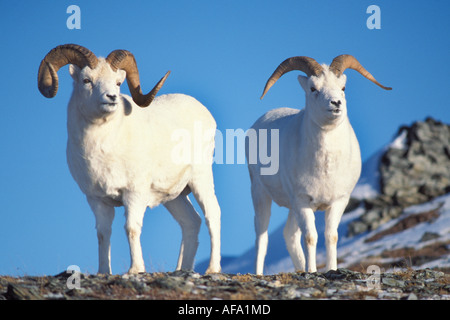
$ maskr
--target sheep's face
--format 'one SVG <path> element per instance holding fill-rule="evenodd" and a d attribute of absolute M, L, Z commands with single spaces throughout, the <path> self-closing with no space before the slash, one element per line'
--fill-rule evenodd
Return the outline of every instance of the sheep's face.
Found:
<path fill-rule="evenodd" d="M 69 71 L 74 81 L 74 89 L 73 94 L 82 99 L 84 103 L 79 103 L 82 113 L 87 117 L 91 119 L 100 118 L 112 113 L 118 109 L 118 105 L 121 103 L 120 92 L 120 87 L 126 76 L 125 71 L 121 70 L 113 71 L 109 64 L 103 59 L 99 58 L 99 62 L 96 68 L 92 69 L 87 66 L 82 69 L 74 65 L 69 65 Z"/>
<path fill-rule="evenodd" d="M 346 76 L 342 74 L 339 78 L 333 73 L 327 70 L 329 69 L 324 67 L 324 72 L 318 76 L 304 77 L 306 76 L 299 76 L 298 80 L 305 92 L 306 98 L 306 103 L 305 107 L 316 124 L 323 128 L 337 126 L 346 118 L 347 114 L 346 102 L 344 90 L 345 90 Z"/>

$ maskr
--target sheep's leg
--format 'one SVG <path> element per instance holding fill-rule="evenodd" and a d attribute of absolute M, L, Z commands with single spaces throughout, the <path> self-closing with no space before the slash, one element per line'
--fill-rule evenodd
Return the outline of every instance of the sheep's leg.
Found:
<path fill-rule="evenodd" d="M 94 213 L 96 221 L 96 226 L 98 241 L 98 250 L 99 264 L 98 273 L 111 274 L 111 252 L 110 239 L 112 231 L 112 224 L 114 217 L 114 207 L 106 205 L 105 203 L 100 200 L 88 197 L 87 199 L 89 204 L 91 208 Z"/>
<path fill-rule="evenodd" d="M 182 230 L 182 239 L 178 261 L 176 270 L 193 270 L 195 254 L 196 254 L 198 246 L 198 236 L 201 224 L 201 219 L 199 215 L 192 205 L 189 199 L 186 195 L 181 195 L 173 200 L 165 203 L 164 205 L 179 224 Z"/>
<path fill-rule="evenodd" d="M 332 205 L 325 213 L 325 240 L 327 256 L 326 263 L 326 270 L 337 270 L 337 252 L 338 230 L 338 226 L 340 222 L 343 213 L 348 203 L 348 199 L 345 199 L 334 202 Z"/>
<path fill-rule="evenodd" d="M 215 194 L 212 170 L 211 167 L 202 174 L 198 174 L 190 186 L 193 193 L 205 216 L 205 221 L 209 230 L 211 245 L 210 261 L 209 266 L 206 271 L 206 273 L 219 273 L 221 270 L 220 262 L 221 258 L 220 248 L 221 244 L 220 234 L 221 230 L 221 211 Z"/>
<path fill-rule="evenodd" d="M 256 185 L 252 183 L 251 188 L 251 192 L 253 204 L 255 212 L 254 223 L 255 227 L 256 239 L 255 243 L 256 251 L 256 256 L 255 271 L 257 275 L 262 275 L 263 273 L 265 257 L 267 252 L 268 242 L 268 227 L 270 219 L 271 211 L 271 204 L 272 200 L 268 194 Z"/>
<path fill-rule="evenodd" d="M 315 217 L 314 212 L 309 206 L 309 197 L 305 196 L 306 197 L 300 197 L 295 200 L 295 207 L 294 211 L 301 231 L 304 237 L 305 242 L 307 251 L 307 272 L 317 272 L 316 263 L 316 249 L 317 241 L 318 237 L 315 225 Z"/>
<path fill-rule="evenodd" d="M 144 214 L 146 209 L 146 205 L 137 204 L 132 201 L 124 201 L 126 221 L 125 225 L 125 229 L 129 244 L 130 251 L 131 265 L 128 273 L 133 274 L 143 272 L 145 272 L 144 259 L 143 261 L 142 250 L 140 240 L 141 231 L 143 223 Z"/>
<path fill-rule="evenodd" d="M 300 240 L 301 236 L 301 231 L 298 224 L 294 214 L 292 210 L 290 210 L 286 224 L 283 233 L 286 245 L 289 253 L 294 265 L 296 271 L 305 271 L 305 259 Z"/>

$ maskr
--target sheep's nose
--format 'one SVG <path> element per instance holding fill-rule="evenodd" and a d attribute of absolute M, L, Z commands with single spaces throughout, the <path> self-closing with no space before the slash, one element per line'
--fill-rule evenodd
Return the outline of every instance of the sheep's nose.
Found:
<path fill-rule="evenodd" d="M 331 104 L 336 105 L 334 106 L 339 107 L 341 105 L 341 101 L 339 100 L 335 101 L 331 101 Z"/>
<path fill-rule="evenodd" d="M 106 95 L 110 100 L 114 102 L 116 100 L 117 96 L 118 95 L 112 94 L 113 95 L 109 94 L 106 94 Z"/>

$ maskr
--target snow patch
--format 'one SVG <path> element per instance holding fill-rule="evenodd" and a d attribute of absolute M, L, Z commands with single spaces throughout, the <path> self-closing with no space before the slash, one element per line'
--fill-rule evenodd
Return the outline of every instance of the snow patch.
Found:
<path fill-rule="evenodd" d="M 408 133 L 406 129 L 403 129 L 399 135 L 393 140 L 389 146 L 389 148 L 393 149 L 406 150 L 407 148 L 407 133 Z"/>

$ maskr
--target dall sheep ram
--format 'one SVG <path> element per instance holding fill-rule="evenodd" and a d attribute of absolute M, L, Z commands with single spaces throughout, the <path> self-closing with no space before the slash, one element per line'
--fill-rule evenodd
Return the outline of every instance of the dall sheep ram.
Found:
<path fill-rule="evenodd" d="M 327 254 L 326 263 L 326 270 L 337 269 L 337 255 L 338 225 L 361 172 L 361 159 L 358 141 L 347 116 L 346 98 L 344 93 L 346 77 L 343 73 L 347 68 L 353 69 L 382 88 L 388 90 L 392 89 L 383 86 L 351 55 L 340 55 L 334 59 L 330 66 L 318 64 L 314 59 L 302 56 L 290 58 L 281 63 L 266 83 L 261 99 L 278 79 L 286 73 L 295 70 L 303 71 L 308 77 L 299 75 L 298 80 L 305 93 L 306 102 L 304 110 L 281 108 L 269 111 L 257 120 L 252 127 L 256 133 L 261 129 L 270 130 L 279 130 L 279 171 L 272 175 L 264 175 L 260 173 L 261 163 L 249 163 L 248 167 L 251 181 L 251 192 L 255 213 L 256 249 L 256 274 L 263 274 L 264 263 L 268 242 L 268 226 L 270 218 L 272 201 L 289 209 L 289 215 L 283 232 L 287 248 L 296 270 L 305 270 L 305 259 L 300 240 L 302 233 L 307 251 L 307 271 L 316 272 L 316 247 L 318 235 L 315 226 L 315 210 L 325 210 L 325 238 Z"/>
<path fill-rule="evenodd" d="M 58 87 L 57 70 L 70 63 L 69 70 L 73 80 L 73 91 L 68 106 L 67 126 L 68 130 L 67 159 L 70 172 L 84 194 L 95 216 L 99 251 L 99 273 L 111 273 L 110 241 L 111 229 L 116 207 L 124 205 L 126 219 L 125 228 L 129 243 L 131 260 L 130 273 L 145 272 L 140 237 L 145 209 L 163 204 L 182 228 L 182 239 L 177 269 L 193 269 L 194 259 L 197 249 L 201 219 L 188 198 L 188 194 L 192 192 L 204 213 L 211 239 L 211 252 L 208 273 L 220 272 L 220 209 L 214 190 L 212 163 L 216 123 L 209 111 L 199 102 L 190 96 L 179 94 L 169 94 L 154 98 L 169 74 L 169 71 L 146 96 L 142 93 L 137 66 L 133 54 L 125 50 L 115 50 L 105 58 L 97 57 L 89 50 L 79 45 L 67 44 L 52 49 L 41 62 L 38 73 L 38 88 L 46 98 L 55 97 Z M 200 128 L 204 129 L 201 141 L 190 141 L 200 144 L 208 160 L 185 163 L 174 159 L 172 150 L 177 144 L 172 138 L 173 133 L 180 129 L 194 137 L 194 131 Z M 132 98 L 120 93 L 120 86 L 126 77 Z"/>

